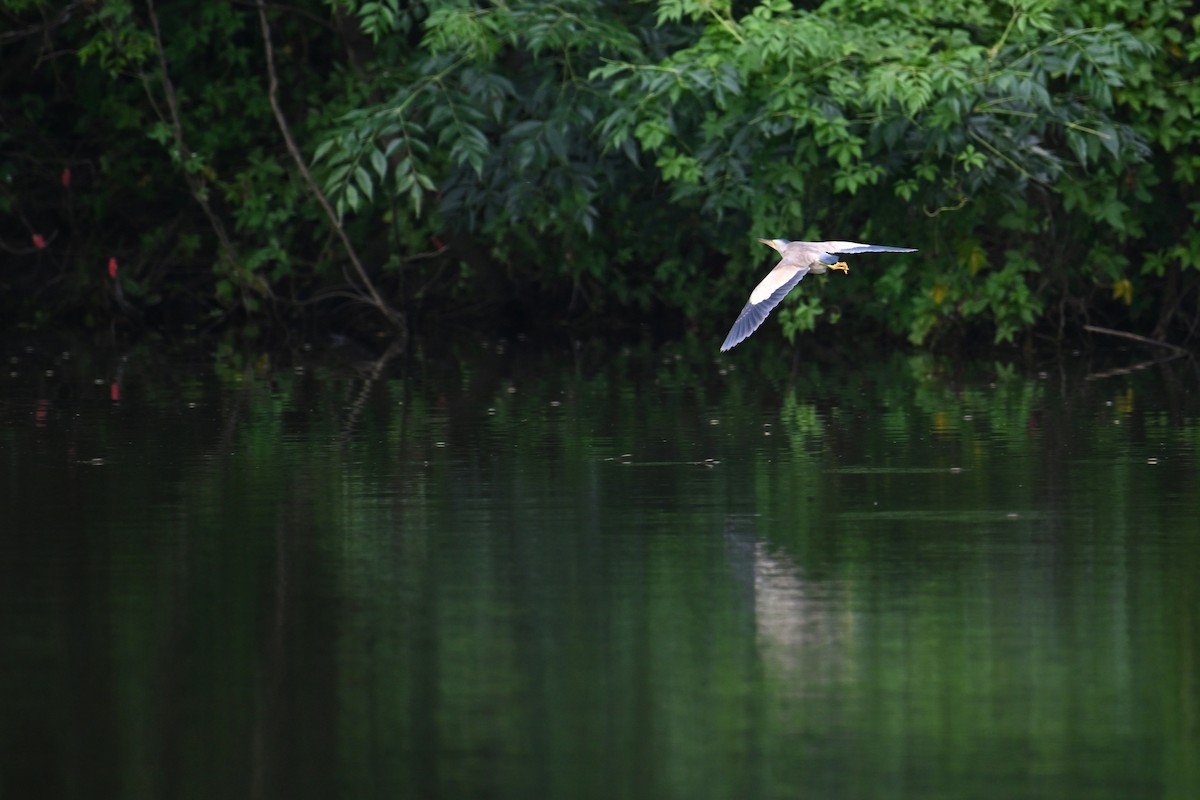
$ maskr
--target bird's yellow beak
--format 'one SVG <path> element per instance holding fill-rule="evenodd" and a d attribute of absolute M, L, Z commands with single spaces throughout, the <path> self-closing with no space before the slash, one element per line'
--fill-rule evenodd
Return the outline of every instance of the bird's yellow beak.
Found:
<path fill-rule="evenodd" d="M 774 244 L 772 240 L 770 240 L 759 238 L 757 241 L 768 246 L 774 248 L 772 249 L 777 249 Z"/>

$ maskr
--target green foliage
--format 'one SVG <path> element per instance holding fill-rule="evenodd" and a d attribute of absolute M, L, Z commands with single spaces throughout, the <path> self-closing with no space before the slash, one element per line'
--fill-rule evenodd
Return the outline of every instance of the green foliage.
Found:
<path fill-rule="evenodd" d="M 1001 342 L 1084 318 L 1171 336 L 1197 327 L 1183 299 L 1200 287 L 1200 202 L 1196 201 L 1199 23 L 1182 0 L 1125 0 L 905 3 L 894 0 L 830 0 L 805 9 L 785 0 L 745 3 L 711 0 L 404 3 L 399 0 L 309 0 L 270 11 L 285 115 L 345 230 L 397 303 L 472 306 L 517 298 L 531 308 L 589 312 L 606 321 L 656 308 L 725 325 L 768 263 L 754 237 L 847 238 L 919 247 L 916 256 L 855 259 L 851 277 L 810 279 L 776 314 L 788 337 L 831 323 L 871 327 L 920 343 L 951 342 L 972 331 Z M 63 231 L 49 257 L 74 278 L 63 308 L 95 296 L 97 253 L 148 247 L 128 276 L 155 296 L 216 314 L 261 313 L 265 300 L 337 293 L 342 255 L 314 196 L 296 174 L 268 104 L 257 13 L 237 4 L 158 0 L 162 52 L 145 4 L 114 0 L 44 26 L 59 55 L 51 76 L 32 45 L 12 51 L 34 71 L 29 85 L 5 87 L 2 173 L 10 178 L 0 202 L 16 222 L 0 230 L 3 241 L 28 240 L 34 228 Z M 0 8 L 36 27 L 51 4 L 0 0 Z M 64 162 L 92 171 L 63 196 L 50 190 Z M 214 229 L 226 228 L 233 252 L 222 257 Z M 172 79 L 179 124 L 173 119 L 162 64 Z"/>
<path fill-rule="evenodd" d="M 656 163 L 677 204 L 696 200 L 708 218 L 731 218 L 728 235 L 745 228 L 797 238 L 827 238 L 848 228 L 870 239 L 920 245 L 924 263 L 937 265 L 932 285 L 952 284 L 955 290 L 934 302 L 928 290 L 910 294 L 910 314 L 891 312 L 888 322 L 917 341 L 957 320 L 988 319 L 998 339 L 1007 340 L 1036 321 L 1044 305 L 1032 296 L 1041 273 L 1065 268 L 1037 247 L 1053 231 L 1022 231 L 1024 256 L 1004 255 L 1002 270 L 977 273 L 952 256 L 955 242 L 984 240 L 995 261 L 1012 246 L 1012 233 L 992 222 L 1010 213 L 1026 214 L 1057 203 L 1072 211 L 1071 198 L 1088 198 L 1079 210 L 1120 237 L 1137 233 L 1111 169 L 1141 162 L 1149 152 L 1135 130 L 1112 113 L 1114 92 L 1152 50 L 1119 26 L 1065 28 L 1048 3 L 1013 8 L 1008 20 L 982 18 L 954 4 L 933 9 L 831 2 L 812 13 L 784 3 L 760 4 L 741 21 L 706 26 L 693 43 L 658 63 L 614 62 L 595 69 L 592 78 L 608 81 L 620 104 L 600 126 L 611 149 L 634 137 L 642 150 L 660 154 Z M 803 301 L 784 328 L 810 330 L 821 304 Z M 699 4 L 660 4 L 664 20 L 700 12 Z M 1088 170 L 1107 171 L 1106 194 L 1098 195 Z M 885 281 L 888 303 L 903 302 L 906 292 Z M 848 296 L 836 285 L 831 300 Z M 939 238 L 951 246 L 939 253 Z"/>

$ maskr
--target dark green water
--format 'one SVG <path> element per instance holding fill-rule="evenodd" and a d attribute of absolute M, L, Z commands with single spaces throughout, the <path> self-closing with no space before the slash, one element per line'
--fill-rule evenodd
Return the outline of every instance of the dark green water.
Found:
<path fill-rule="evenodd" d="M 258 358 L 69 353 L 8 347 L 0 387 L 0 797 L 237 798 L 1199 798 L 1200 788 L 1200 380 L 1191 361 L 1099 378 L 1088 364 L 957 366 L 921 355 L 822 369 L 762 346 L 739 349 L 731 359 L 664 349 L 603 354 L 585 347 L 538 354 L 478 342 L 431 360 L 376 362 L 347 350 Z"/>

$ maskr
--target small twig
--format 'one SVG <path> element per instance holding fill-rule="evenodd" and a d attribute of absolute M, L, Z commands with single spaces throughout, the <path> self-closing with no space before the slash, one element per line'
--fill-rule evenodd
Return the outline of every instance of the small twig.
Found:
<path fill-rule="evenodd" d="M 443 255 L 449 249 L 445 244 L 435 250 L 418 253 L 409 256 L 405 256 L 402 260 L 406 263 L 410 263 L 414 261 L 433 258 Z"/>
<path fill-rule="evenodd" d="M 709 12 L 735 39 L 740 44 L 745 45 L 745 38 L 737 29 L 732 21 L 722 16 L 714 9 L 709 7 Z"/>
<path fill-rule="evenodd" d="M 1014 2 L 1013 7 L 1013 11 L 1003 33 L 1000 37 L 987 51 L 988 59 L 989 63 L 994 60 L 1004 45 L 1013 28 L 1021 14 L 1021 10 Z"/>
<path fill-rule="evenodd" d="M 1168 342 L 1160 341 L 1139 334 L 1086 324 L 1082 327 L 1085 331 L 1128 339 L 1147 345 L 1168 349 L 1180 355 L 1188 353 L 1187 349 Z"/>
<path fill-rule="evenodd" d="M 922 207 L 923 213 L 928 217 L 935 217 L 945 212 L 955 212 L 961 210 L 969 202 L 970 198 L 964 194 L 962 194 L 957 204 L 953 206 L 943 206 L 931 211 L 926 207 Z"/>
<path fill-rule="evenodd" d="M 81 4 L 81 0 L 75 0 L 62 8 L 50 19 L 43 19 L 42 24 L 34 24 L 18 30 L 6 31 L 0 34 L 0 44 L 2 44 L 37 35 L 45 35 L 51 30 L 58 27 L 67 22 L 74 11 Z"/>
<path fill-rule="evenodd" d="M 275 66 L 272 40 L 264 0 L 256 1 L 263 38 L 269 85 L 269 101 L 278 126 L 287 148 L 306 184 L 329 220 L 333 229 L 340 239 L 357 276 L 362 283 L 371 304 L 398 329 L 402 337 L 406 337 L 407 333 L 404 317 L 400 312 L 390 306 L 380 295 L 362 263 L 350 239 L 331 204 L 314 179 L 293 137 L 278 100 L 278 78 Z"/>
<path fill-rule="evenodd" d="M 1039 180 L 1022 167 L 1013 159 L 1001 151 L 980 135 L 968 128 L 968 135 L 984 146 L 994 154 L 1006 162 L 1011 167 L 1018 172 L 1024 177 L 1032 182 L 1045 185 L 1045 181 Z"/>

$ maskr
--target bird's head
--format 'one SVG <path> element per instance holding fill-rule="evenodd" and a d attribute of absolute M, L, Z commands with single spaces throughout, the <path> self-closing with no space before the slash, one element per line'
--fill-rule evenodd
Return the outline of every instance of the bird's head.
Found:
<path fill-rule="evenodd" d="M 758 239 L 757 241 L 766 245 L 780 252 L 782 252 L 785 246 L 791 242 L 785 239 Z"/>

